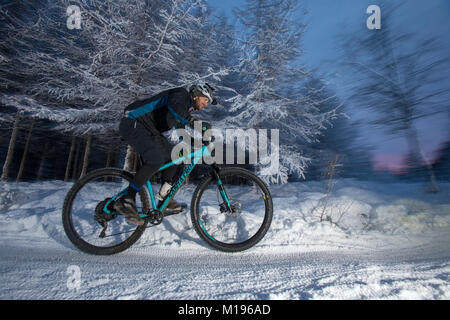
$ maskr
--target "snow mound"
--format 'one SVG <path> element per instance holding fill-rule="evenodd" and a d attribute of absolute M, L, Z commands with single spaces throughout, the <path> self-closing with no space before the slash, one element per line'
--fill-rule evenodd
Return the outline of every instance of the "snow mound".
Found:
<path fill-rule="evenodd" d="M 420 192 L 422 186 L 418 184 L 383 184 L 371 182 L 361 182 L 350 180 L 338 180 L 332 192 L 327 192 L 326 182 L 308 182 L 271 186 L 274 208 L 274 216 L 270 230 L 258 246 L 262 249 L 273 248 L 287 248 L 304 250 L 336 247 L 363 246 L 365 241 L 372 240 L 378 247 L 380 237 L 388 235 L 409 235 L 440 231 L 448 231 L 450 227 L 450 206 L 448 192 L 449 184 L 441 186 L 443 191 L 439 194 L 425 195 Z M 62 206 L 66 194 L 72 184 L 59 181 L 26 183 L 0 183 L 0 230 L 3 239 L 20 239 L 19 241 L 49 240 L 66 247 L 72 247 L 63 230 L 61 219 Z M 166 218 L 160 226 L 147 230 L 135 247 L 159 246 L 177 248 L 197 248 L 205 245 L 193 229 L 189 212 Z M 179 192 L 176 198 L 189 204 L 195 186 L 189 184 Z"/>

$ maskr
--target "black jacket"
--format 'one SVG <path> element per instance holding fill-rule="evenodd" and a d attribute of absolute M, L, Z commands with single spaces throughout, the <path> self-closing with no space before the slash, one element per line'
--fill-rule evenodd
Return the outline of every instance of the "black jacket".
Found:
<path fill-rule="evenodd" d="M 187 124 L 192 127 L 195 119 L 191 116 L 191 112 L 189 109 L 193 106 L 193 102 L 191 96 L 185 88 L 181 87 L 179 88 L 169 89 L 151 97 L 136 101 L 125 108 L 125 116 L 129 118 L 134 119 L 143 125 L 148 130 L 152 132 L 156 129 L 159 133 L 167 131 L 175 127 L 181 127 Z"/>

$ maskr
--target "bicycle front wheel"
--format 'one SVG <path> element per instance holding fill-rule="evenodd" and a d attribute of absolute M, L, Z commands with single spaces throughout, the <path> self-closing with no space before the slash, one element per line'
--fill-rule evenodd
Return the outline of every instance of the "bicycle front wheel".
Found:
<path fill-rule="evenodd" d="M 64 201 L 62 217 L 64 229 L 68 237 L 75 246 L 86 253 L 101 255 L 109 255 L 124 251 L 137 241 L 145 230 L 147 222 L 141 226 L 130 225 L 123 216 L 113 211 L 111 199 L 125 189 L 133 178 L 132 174 L 125 171 L 113 168 L 106 168 L 93 171 L 75 183 L 69 191 Z M 142 188 L 136 197 L 136 205 L 139 212 L 149 212 L 149 201 L 147 192 Z M 109 213 L 104 211 L 105 207 L 109 209 Z M 104 229 L 106 222 L 106 231 Z"/>
<path fill-rule="evenodd" d="M 272 197 L 266 184 L 258 177 L 251 172 L 245 169 L 235 167 L 221 169 L 219 173 L 221 182 L 216 181 L 213 176 L 208 177 L 201 182 L 194 193 L 191 205 L 191 219 L 196 231 L 208 244 L 217 249 L 229 252 L 243 251 L 253 246 L 262 239 L 270 227 L 273 211 Z"/>

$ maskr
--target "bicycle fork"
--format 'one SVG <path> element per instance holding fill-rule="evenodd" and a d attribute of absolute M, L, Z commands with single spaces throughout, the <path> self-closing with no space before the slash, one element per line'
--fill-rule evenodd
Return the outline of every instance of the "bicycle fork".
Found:
<path fill-rule="evenodd" d="M 219 176 L 220 168 L 214 163 L 213 165 L 212 163 L 213 170 L 212 170 L 214 178 L 216 179 L 217 185 L 222 198 L 229 212 L 232 212 L 232 209 L 230 201 L 224 186 L 223 185 L 222 181 Z"/>

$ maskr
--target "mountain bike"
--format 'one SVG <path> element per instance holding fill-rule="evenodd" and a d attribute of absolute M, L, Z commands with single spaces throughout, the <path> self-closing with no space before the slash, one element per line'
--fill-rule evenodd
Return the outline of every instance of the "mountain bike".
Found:
<path fill-rule="evenodd" d="M 155 198 L 151 181 L 146 181 L 146 188 L 141 188 L 136 197 L 136 203 L 139 215 L 146 221 L 142 226 L 130 225 L 121 214 L 113 210 L 114 202 L 124 194 L 134 174 L 117 168 L 105 168 L 92 171 L 75 183 L 68 192 L 63 205 L 62 217 L 65 233 L 73 244 L 83 252 L 99 255 L 110 255 L 124 251 L 134 244 L 142 235 L 146 229 L 161 224 L 166 217 L 181 212 L 171 212 L 165 207 L 180 189 L 186 179 L 202 157 L 211 155 L 211 144 L 203 143 L 201 149 L 190 153 L 162 166 L 158 172 L 189 159 L 190 163 L 185 169 L 159 207 Z M 250 171 L 239 167 L 219 167 L 216 163 L 208 165 L 209 171 L 197 186 L 191 199 L 190 211 L 192 224 L 198 235 L 210 246 L 221 251 L 232 252 L 247 250 L 259 242 L 269 229 L 273 214 L 273 206 L 271 194 L 266 184 L 257 176 Z"/>

